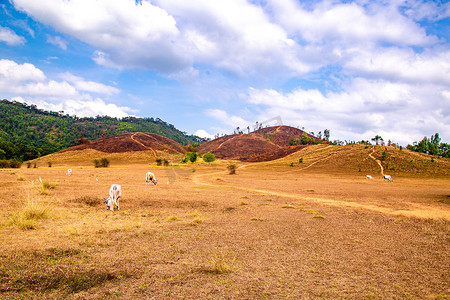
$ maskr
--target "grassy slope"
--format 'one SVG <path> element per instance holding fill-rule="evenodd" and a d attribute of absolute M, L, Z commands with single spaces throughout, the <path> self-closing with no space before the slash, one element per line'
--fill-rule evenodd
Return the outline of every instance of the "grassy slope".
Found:
<path fill-rule="evenodd" d="M 414 177 L 441 177 L 445 178 L 450 176 L 450 159 L 440 158 L 407 150 L 392 147 L 356 145 L 339 146 L 318 145 L 307 148 L 281 159 L 259 165 L 262 167 L 282 167 L 293 163 L 295 169 L 300 169 L 306 172 L 333 174 L 370 175 L 374 176 L 381 174 L 381 169 L 374 159 L 369 156 L 369 154 L 378 159 L 382 159 L 382 153 L 386 151 L 386 157 L 384 161 L 381 161 L 385 174 L 389 174 L 393 176 Z M 304 159 L 302 163 L 298 162 L 300 158 Z"/>

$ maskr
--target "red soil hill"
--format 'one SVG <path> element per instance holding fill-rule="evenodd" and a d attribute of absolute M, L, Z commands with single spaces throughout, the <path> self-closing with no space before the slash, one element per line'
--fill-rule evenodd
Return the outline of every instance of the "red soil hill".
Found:
<path fill-rule="evenodd" d="M 98 139 L 62 150 L 61 152 L 89 149 L 93 149 L 108 153 L 120 153 L 132 151 L 137 151 L 150 150 L 154 151 L 159 150 L 165 150 L 177 153 L 185 153 L 186 151 L 184 146 L 170 139 L 157 134 L 137 132 L 138 133 L 126 133 L 111 137 Z"/>
<path fill-rule="evenodd" d="M 233 159 L 251 162 L 274 160 L 285 156 L 297 151 L 308 145 L 300 145 L 290 146 L 291 139 L 300 139 L 305 132 L 295 128 L 287 126 L 277 126 L 265 128 L 246 134 L 237 134 L 221 137 L 205 143 L 199 146 L 198 151 L 202 154 L 209 152 L 214 153 L 217 158 L 222 159 Z M 308 137 L 318 139 L 306 133 Z"/>

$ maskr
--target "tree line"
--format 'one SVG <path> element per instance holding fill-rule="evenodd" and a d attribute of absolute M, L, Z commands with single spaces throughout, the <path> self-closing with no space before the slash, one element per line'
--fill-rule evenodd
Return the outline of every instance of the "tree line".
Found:
<path fill-rule="evenodd" d="M 68 147 L 76 145 L 84 141 L 113 136 L 124 133 L 133 132 L 147 132 L 159 134 L 185 145 L 203 142 L 202 138 L 192 135 L 188 135 L 180 130 L 158 118 L 142 118 L 134 117 L 116 118 L 107 116 L 85 117 L 70 116 L 61 111 L 55 112 L 38 109 L 37 106 L 4 99 L 0 101 L 0 159 L 13 159 L 24 161 L 59 151 Z"/>

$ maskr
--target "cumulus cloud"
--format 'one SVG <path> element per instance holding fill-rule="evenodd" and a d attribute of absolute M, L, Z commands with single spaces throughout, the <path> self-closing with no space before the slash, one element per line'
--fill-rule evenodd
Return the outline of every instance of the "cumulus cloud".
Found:
<path fill-rule="evenodd" d="M 97 94 L 110 95 L 116 94 L 120 92 L 117 88 L 92 81 L 87 81 L 81 77 L 66 73 L 59 75 L 64 80 L 60 81 L 50 79 L 39 69 L 30 63 L 18 64 L 14 61 L 2 59 L 0 62 L 0 90 L 4 93 L 3 97 L 9 95 L 12 100 L 34 104 L 39 108 L 56 111 L 62 110 L 71 115 L 84 116 L 109 115 L 115 117 L 124 117 L 137 111 L 127 107 L 123 107 L 110 103 L 105 103 L 103 99 L 97 97 L 93 97 L 91 93 Z"/>
<path fill-rule="evenodd" d="M 404 45 L 426 45 L 431 43 L 436 39 L 427 35 L 424 29 L 410 19 L 401 14 L 396 4 L 387 5 L 373 2 L 363 6 L 356 2 L 342 3 L 327 1 L 317 2 L 308 8 L 294 0 L 269 0 L 268 2 L 273 11 L 275 19 L 291 34 L 310 43 L 319 44 L 332 42 L 341 44 L 345 43 L 360 44 L 387 42 Z"/>
<path fill-rule="evenodd" d="M 19 36 L 13 31 L 11 29 L 0 26 L 0 41 L 12 46 L 20 45 L 25 43 L 25 38 Z"/>
<path fill-rule="evenodd" d="M 185 56 L 183 46 L 178 44 L 177 37 L 179 33 L 175 20 L 162 9 L 146 1 L 136 4 L 135 0 L 111 1 L 106 0 L 90 1 L 85 0 L 73 1 L 56 0 L 56 1 L 45 0 L 37 2 L 32 0 L 15 0 L 14 4 L 17 9 L 24 11 L 44 24 L 49 25 L 61 32 L 74 36 L 80 40 L 97 48 L 100 53 L 105 53 L 100 60 L 97 54 L 96 61 L 107 66 L 154 69 L 164 73 L 168 73 L 180 70 L 191 65 L 191 61 Z"/>
<path fill-rule="evenodd" d="M 425 131 L 429 135 L 434 134 L 433 130 L 440 127 L 442 136 L 450 136 L 450 104 L 447 98 L 448 92 L 444 86 L 438 86 L 434 84 L 424 84 L 420 86 L 404 83 L 394 83 L 382 80 L 371 80 L 360 78 L 356 78 L 346 86 L 342 92 L 330 92 L 324 93 L 315 89 L 306 90 L 299 88 L 291 92 L 283 93 L 273 90 L 250 89 L 247 102 L 263 107 L 260 118 L 267 118 L 274 115 L 280 115 L 287 123 L 303 127 L 317 132 L 326 128 L 331 129 L 334 139 L 352 139 L 356 140 L 369 139 L 376 134 L 383 133 L 384 138 L 405 144 L 413 141 Z"/>
<path fill-rule="evenodd" d="M 98 98 L 90 100 L 78 100 L 70 99 L 56 103 L 49 102 L 38 98 L 31 98 L 26 100 L 21 97 L 12 97 L 11 100 L 24 103 L 36 105 L 38 108 L 51 111 L 64 111 L 65 114 L 81 117 L 91 117 L 107 115 L 113 117 L 122 118 L 130 115 L 127 113 L 132 113 L 136 111 L 126 107 L 122 107 L 112 104 L 105 103 L 102 99 Z"/>
<path fill-rule="evenodd" d="M 176 78 L 177 74 L 189 74 L 190 78 L 196 78 L 196 66 L 206 64 L 244 76 L 290 76 L 303 75 L 327 65 L 337 63 L 354 55 L 355 47 L 371 47 L 385 43 L 407 46 L 425 46 L 436 42 L 436 38 L 427 34 L 422 27 L 402 13 L 399 3 L 389 4 L 373 3 L 361 6 L 358 2 L 342 3 L 326 1 L 305 5 L 293 0 L 270 0 L 264 5 L 244 0 L 201 0 L 185 1 L 181 0 L 147 1 L 124 0 L 111 2 L 106 0 L 86 1 L 43 0 L 38 2 L 31 0 L 14 0 L 15 7 L 59 31 L 73 36 L 97 48 L 92 57 L 97 64 L 120 69 L 126 68 L 151 69 Z M 59 44 L 60 40 L 54 40 L 54 44 Z M 178 78 L 186 80 L 185 75 Z"/>
<path fill-rule="evenodd" d="M 14 61 L 5 59 L 0 59 L 0 83 L 3 83 L 3 88 L 6 88 L 19 82 L 30 81 L 42 81 L 46 79 L 46 77 L 43 72 L 30 63 L 18 64 Z"/>
<path fill-rule="evenodd" d="M 198 130 L 193 134 L 202 138 L 210 139 L 214 139 L 214 136 L 210 134 L 205 130 L 201 129 Z"/>

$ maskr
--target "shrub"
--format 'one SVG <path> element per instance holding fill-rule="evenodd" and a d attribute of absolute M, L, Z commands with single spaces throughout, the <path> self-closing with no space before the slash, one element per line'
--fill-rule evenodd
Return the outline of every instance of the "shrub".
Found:
<path fill-rule="evenodd" d="M 20 168 L 21 164 L 21 162 L 13 159 L 9 160 L 0 160 L 0 168 Z"/>
<path fill-rule="evenodd" d="M 162 164 L 162 158 L 158 158 L 160 157 L 156 158 L 156 161 L 155 159 L 157 166 L 161 166 Z"/>
<path fill-rule="evenodd" d="M 215 155 L 213 153 L 209 152 L 203 155 L 203 159 L 204 161 L 209 163 L 215 161 Z"/>
<path fill-rule="evenodd" d="M 231 164 L 227 166 L 228 171 L 229 169 L 229 174 L 232 175 L 232 174 L 236 174 L 236 165 L 232 164 Z"/>
<path fill-rule="evenodd" d="M 169 161 L 166 159 L 163 160 L 163 165 L 165 166 L 169 166 Z"/>
<path fill-rule="evenodd" d="M 299 163 L 303 163 L 303 158 L 300 158 L 299 161 Z"/>
<path fill-rule="evenodd" d="M 49 168 L 52 167 L 52 162 L 51 161 L 47 161 L 49 162 L 47 163 Z"/>
<path fill-rule="evenodd" d="M 383 150 L 382 155 L 380 159 L 381 161 L 385 161 L 387 157 L 387 154 L 385 150 L 384 152 Z"/>
<path fill-rule="evenodd" d="M 107 158 L 101 158 L 100 160 L 96 159 L 93 160 L 95 168 L 104 167 L 105 167 L 105 168 L 109 166 L 110 162 Z"/>
<path fill-rule="evenodd" d="M 26 165 L 27 163 L 27 168 L 30 168 L 31 166 L 31 162 L 27 161 Z"/>
<path fill-rule="evenodd" d="M 292 161 L 290 164 L 290 167 L 294 167 L 294 163 Z"/>
<path fill-rule="evenodd" d="M 189 161 L 193 163 L 194 162 L 195 162 L 200 155 L 196 152 L 187 152 L 185 155 L 185 156 L 182 161 L 182 163 L 187 163 Z"/>

